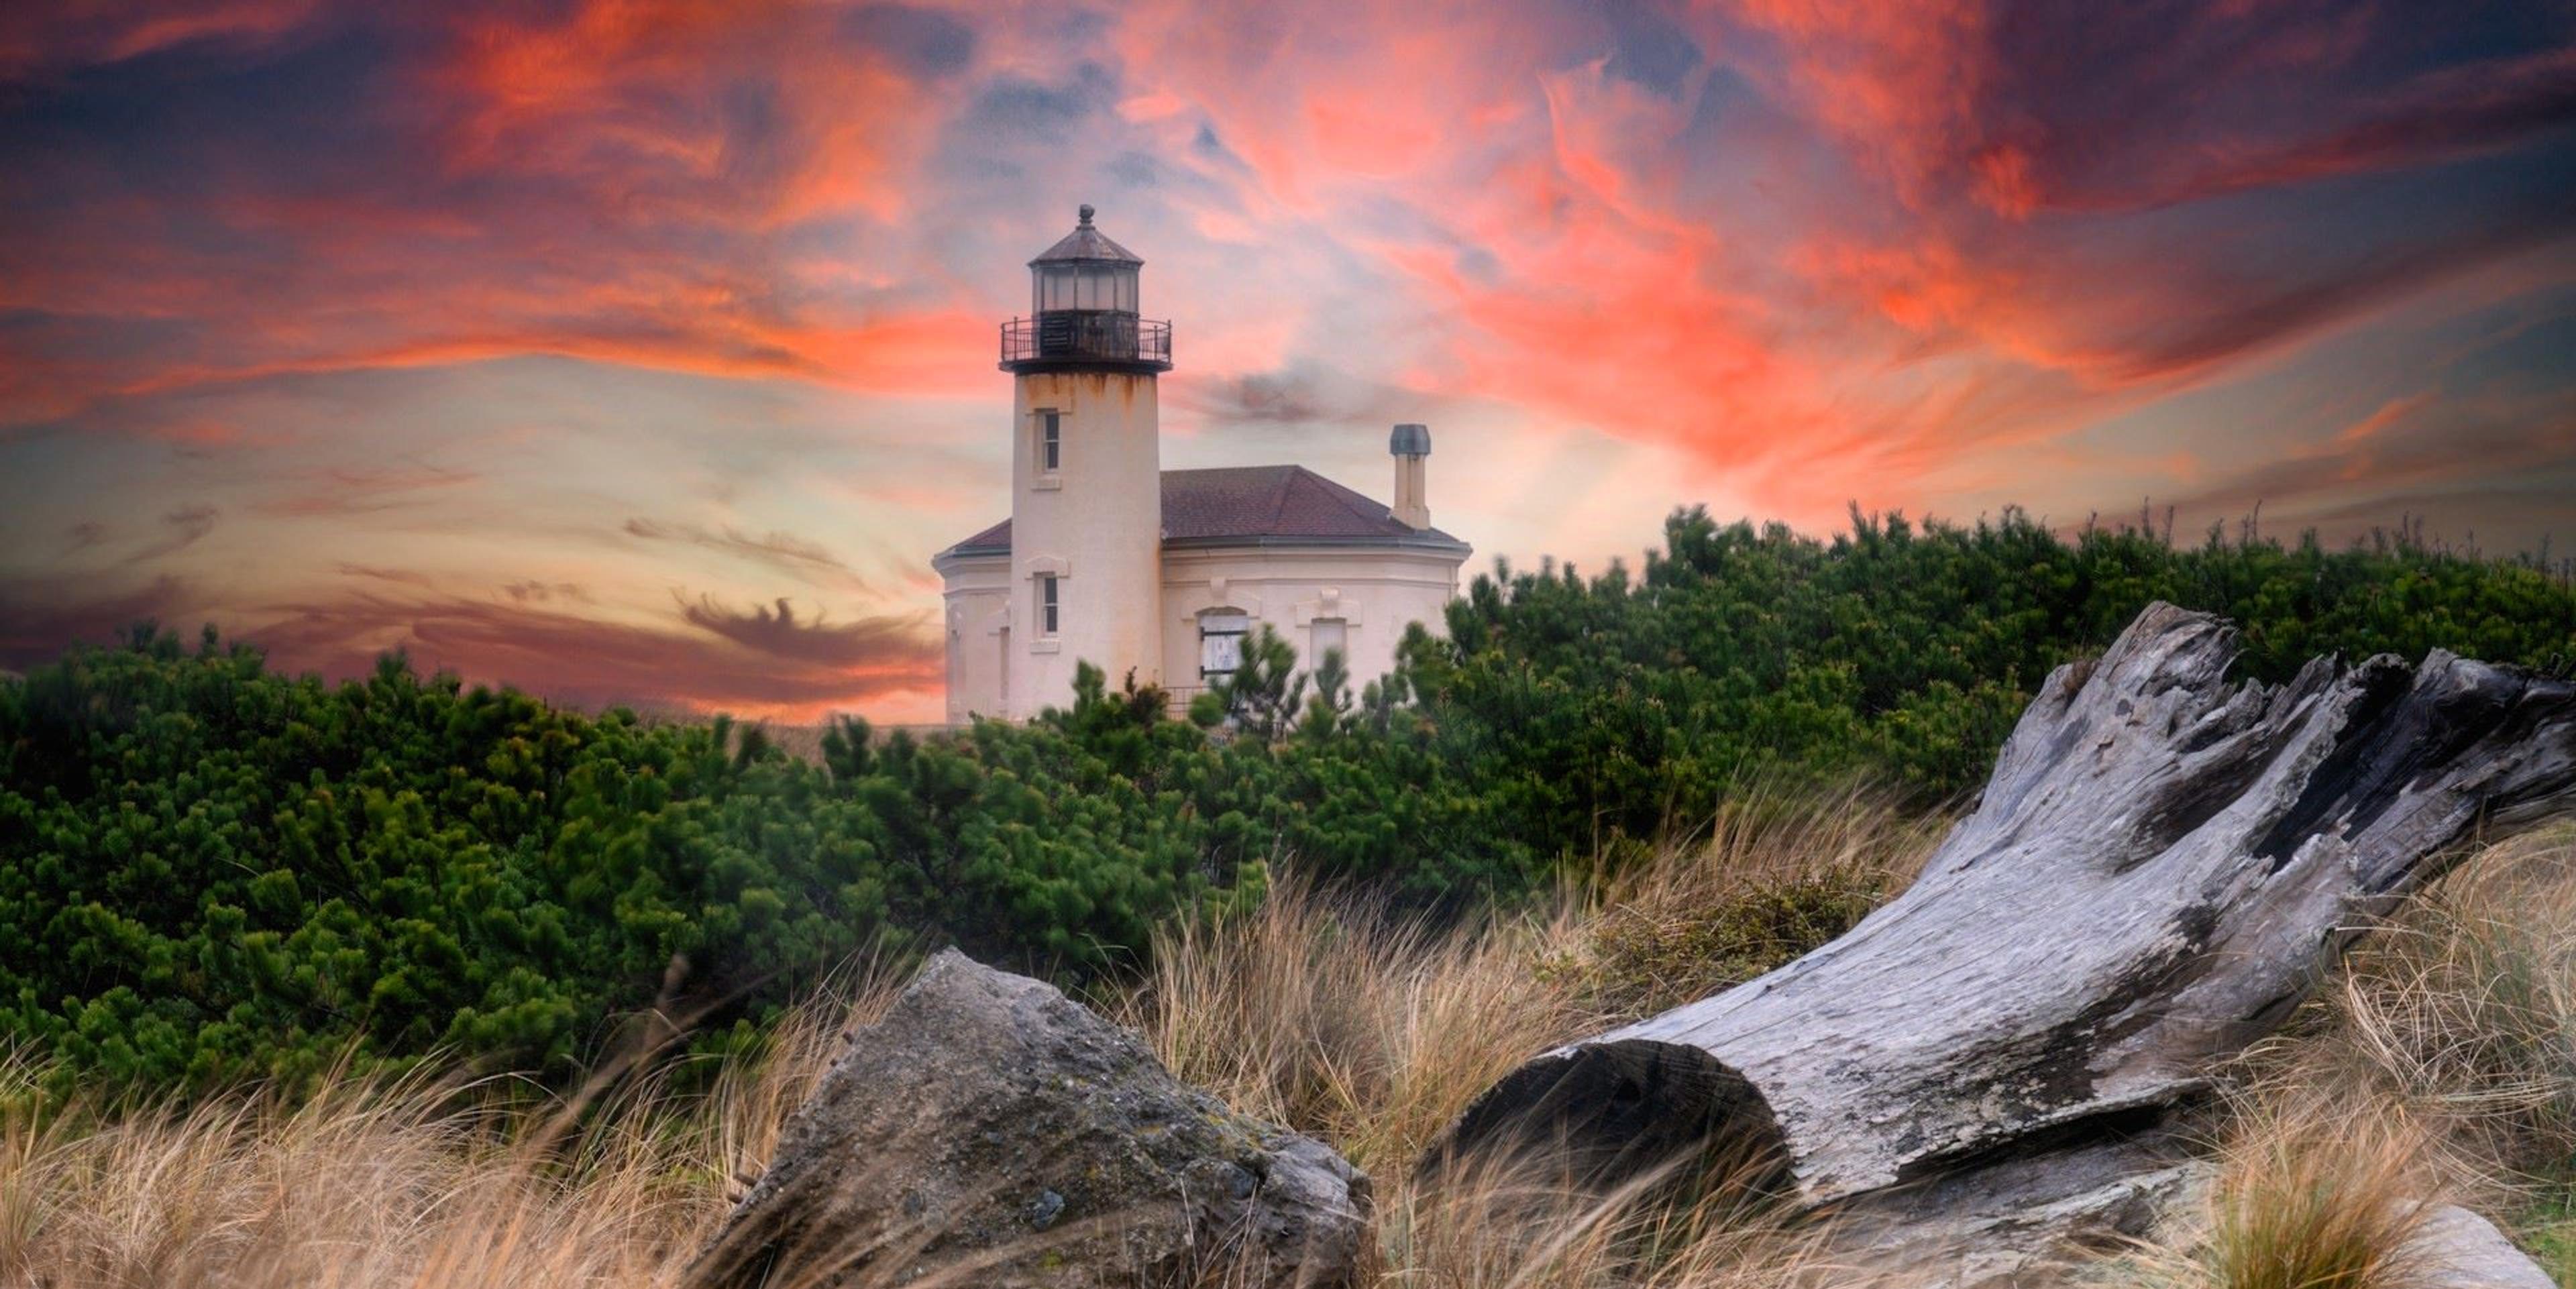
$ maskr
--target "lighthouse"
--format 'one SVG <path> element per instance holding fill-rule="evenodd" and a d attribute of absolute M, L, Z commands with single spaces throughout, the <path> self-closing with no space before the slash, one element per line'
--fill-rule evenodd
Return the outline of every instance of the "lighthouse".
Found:
<path fill-rule="evenodd" d="M 1071 701 L 1077 665 L 1098 665 L 1113 689 L 1126 680 L 1161 688 L 1178 712 L 1240 668 L 1247 636 L 1270 630 L 1289 642 L 1306 668 L 1338 653 L 1355 689 L 1397 666 L 1399 644 L 1415 622 L 1437 634 L 1469 545 L 1432 525 L 1425 482 L 1431 435 L 1424 424 L 1396 425 L 1388 443 L 1395 465 L 1391 506 L 1292 463 L 1162 471 L 1158 445 L 1158 377 L 1171 367 L 1171 324 L 1140 316 L 1140 258 L 1095 228 L 1093 207 L 1082 205 L 1075 229 L 1031 262 L 1031 311 L 1000 326 L 1000 367 L 1013 376 L 1009 516 L 935 554 L 945 602 L 948 720 L 1025 719 Z"/>
<path fill-rule="evenodd" d="M 1074 230 L 1031 262 L 1031 316 L 1003 323 L 1000 366 L 1015 376 L 1011 580 L 1015 598 L 1014 629 L 1025 633 L 1020 692 L 1008 705 L 1019 716 L 1069 694 L 1077 660 L 1100 665 L 1114 688 L 1131 672 L 1139 685 L 1161 683 L 1159 613 L 1161 530 L 1158 376 L 1170 368 L 1170 324 L 1139 317 L 1141 259 L 1095 228 L 1093 207 L 1085 204 Z"/>

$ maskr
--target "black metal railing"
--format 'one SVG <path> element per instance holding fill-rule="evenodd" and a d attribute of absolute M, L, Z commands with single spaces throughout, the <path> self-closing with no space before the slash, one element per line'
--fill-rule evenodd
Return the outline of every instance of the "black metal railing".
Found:
<path fill-rule="evenodd" d="M 1002 363 L 1057 361 L 1094 361 L 1170 365 L 1171 333 L 1169 321 L 1144 320 L 1131 313 L 1104 311 L 1048 311 L 1031 318 L 1015 318 L 1000 325 L 1000 354 Z"/>

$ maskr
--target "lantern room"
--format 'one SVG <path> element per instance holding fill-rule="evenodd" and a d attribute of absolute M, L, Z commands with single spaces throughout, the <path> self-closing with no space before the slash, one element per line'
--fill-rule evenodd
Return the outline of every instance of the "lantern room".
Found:
<path fill-rule="evenodd" d="M 1032 317 L 1003 324 L 1001 367 L 1016 372 L 1072 369 L 1082 367 L 1159 372 L 1170 368 L 1169 323 L 1138 319 L 1141 259 L 1095 228 L 1093 206 L 1079 206 L 1079 223 L 1073 231 L 1031 262 Z"/>
<path fill-rule="evenodd" d="M 1033 312 L 1084 311 L 1137 312 L 1140 258 L 1100 233 L 1093 225 L 1094 208 L 1087 204 L 1080 206 L 1078 228 L 1032 262 Z"/>

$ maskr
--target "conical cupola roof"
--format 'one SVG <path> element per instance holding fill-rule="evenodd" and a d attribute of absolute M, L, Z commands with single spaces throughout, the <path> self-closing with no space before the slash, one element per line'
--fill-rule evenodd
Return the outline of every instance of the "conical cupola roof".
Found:
<path fill-rule="evenodd" d="M 1033 266 L 1046 263 L 1076 261 L 1118 263 L 1140 265 L 1144 261 L 1103 234 L 1093 226 L 1094 207 L 1085 204 L 1079 207 L 1079 222 L 1077 228 L 1029 263 Z"/>

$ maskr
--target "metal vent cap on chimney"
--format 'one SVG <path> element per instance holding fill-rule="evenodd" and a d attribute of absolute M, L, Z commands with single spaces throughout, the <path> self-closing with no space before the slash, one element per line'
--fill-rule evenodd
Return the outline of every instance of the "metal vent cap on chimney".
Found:
<path fill-rule="evenodd" d="M 1396 456 L 1426 457 L 1431 453 L 1430 433 L 1426 425 L 1415 423 L 1402 423 L 1394 426 L 1390 439 L 1390 454 Z"/>

